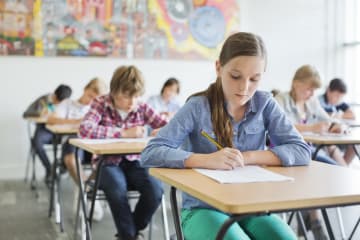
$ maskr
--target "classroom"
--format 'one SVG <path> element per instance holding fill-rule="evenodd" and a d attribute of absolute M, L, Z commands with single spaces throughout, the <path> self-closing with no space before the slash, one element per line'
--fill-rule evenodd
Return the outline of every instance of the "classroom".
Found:
<path fill-rule="evenodd" d="M 0 72 L 3 83 L 0 105 L 2 112 L 0 148 L 2 153 L 0 164 L 0 239 L 104 239 L 129 240 L 221 239 L 219 229 L 230 215 L 236 220 L 224 239 L 340 239 L 360 239 L 360 191 L 355 180 L 360 179 L 360 69 L 357 65 L 360 61 L 360 2 L 356 0 L 291 0 L 57 0 L 0 0 Z M 225 173 L 244 166 L 255 179 L 240 183 L 230 176 L 221 184 L 210 178 Z M 279 224 L 279 236 L 260 230 L 261 220 L 272 226 Z M 197 224 L 208 219 L 208 227 L 197 228 Z M 234 92 L 239 85 L 248 89 L 245 93 Z M 218 169 L 213 173 L 192 168 Z M 211 209 L 195 218 L 198 210 Z M 252 43 L 254 48 L 241 50 Z M 215 226 L 211 220 L 222 222 Z M 100 193 L 102 200 L 94 200 Z M 125 209 L 129 214 L 119 215 Z M 127 203 L 118 204 L 120 198 Z M 216 199 L 215 194 L 224 193 Z"/>

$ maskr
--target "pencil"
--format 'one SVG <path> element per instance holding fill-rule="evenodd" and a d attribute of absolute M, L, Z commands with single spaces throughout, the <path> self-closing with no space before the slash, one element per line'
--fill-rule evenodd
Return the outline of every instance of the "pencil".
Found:
<path fill-rule="evenodd" d="M 216 146 L 219 150 L 224 148 L 215 140 L 211 137 L 203 130 L 201 130 L 201 135 L 208 139 L 208 140 Z"/>

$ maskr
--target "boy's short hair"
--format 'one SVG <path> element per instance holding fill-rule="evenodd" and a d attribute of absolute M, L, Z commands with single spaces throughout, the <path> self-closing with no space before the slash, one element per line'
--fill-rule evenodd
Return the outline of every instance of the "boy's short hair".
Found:
<path fill-rule="evenodd" d="M 84 90 L 90 89 L 98 95 L 102 95 L 106 93 L 106 86 L 105 82 L 101 79 L 97 77 L 92 79 L 91 79 L 87 85 L 85 86 Z"/>
<path fill-rule="evenodd" d="M 345 83 L 342 79 L 338 78 L 335 78 L 331 80 L 329 84 L 329 87 L 328 87 L 330 91 L 337 91 L 344 94 L 347 92 L 347 87 Z"/>
<path fill-rule="evenodd" d="M 125 93 L 129 94 L 129 96 L 139 95 L 143 95 L 145 89 L 145 85 L 143 77 L 139 69 L 138 69 L 134 66 L 130 65 L 132 66 L 122 66 L 116 69 L 112 77 L 110 85 L 110 94 L 113 96 L 119 93 Z"/>
<path fill-rule="evenodd" d="M 72 89 L 67 85 L 62 84 L 60 85 L 55 89 L 54 93 L 58 101 L 60 102 L 70 97 L 72 93 Z"/>

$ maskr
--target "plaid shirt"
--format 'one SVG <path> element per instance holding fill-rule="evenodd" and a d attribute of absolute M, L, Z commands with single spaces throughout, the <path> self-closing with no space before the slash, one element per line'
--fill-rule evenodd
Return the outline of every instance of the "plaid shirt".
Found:
<path fill-rule="evenodd" d="M 79 129 L 79 136 L 83 138 L 121 138 L 122 132 L 123 130 L 138 126 L 150 125 L 154 129 L 164 126 L 167 122 L 161 115 L 155 112 L 155 110 L 145 103 L 140 103 L 135 109 L 130 112 L 125 119 L 122 119 L 112 102 L 110 95 L 107 95 L 96 98 L 92 103 L 89 111 L 84 117 Z M 107 155 L 105 159 L 106 163 L 118 165 L 121 161 L 122 157 L 118 155 Z M 128 155 L 124 157 L 130 161 L 137 160 L 141 157 L 138 155 Z"/>

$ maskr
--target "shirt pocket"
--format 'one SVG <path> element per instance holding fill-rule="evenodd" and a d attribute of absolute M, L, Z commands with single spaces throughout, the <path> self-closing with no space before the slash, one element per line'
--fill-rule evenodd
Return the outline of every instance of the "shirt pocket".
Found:
<path fill-rule="evenodd" d="M 263 122 L 257 122 L 248 125 L 244 127 L 244 131 L 243 134 L 240 134 L 239 139 L 239 141 L 241 145 L 241 149 L 244 150 L 262 150 L 265 148 L 266 136 L 266 131 Z"/>

